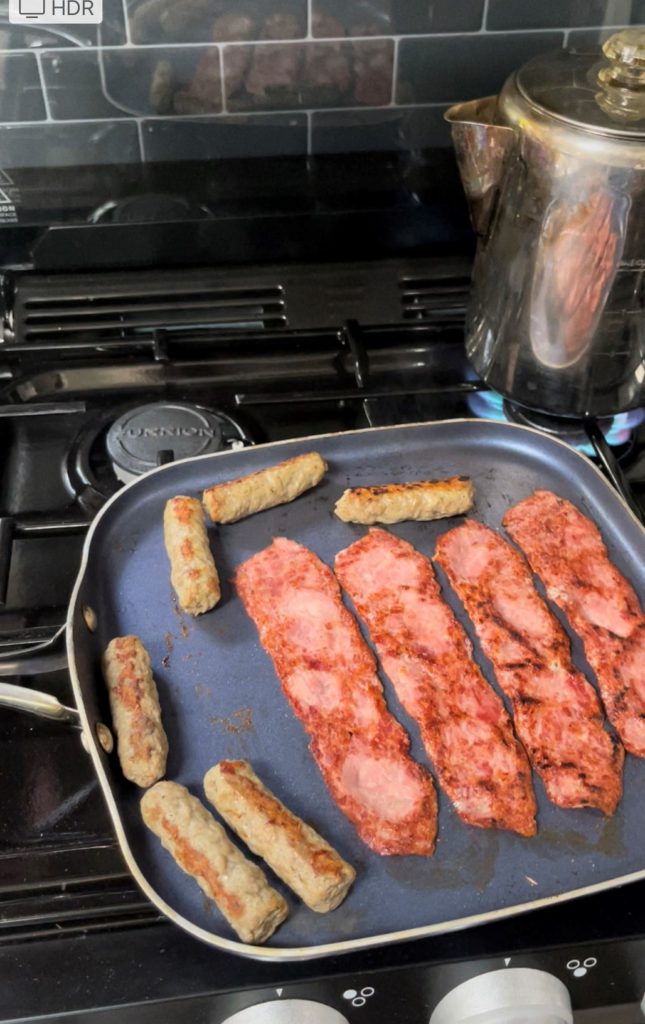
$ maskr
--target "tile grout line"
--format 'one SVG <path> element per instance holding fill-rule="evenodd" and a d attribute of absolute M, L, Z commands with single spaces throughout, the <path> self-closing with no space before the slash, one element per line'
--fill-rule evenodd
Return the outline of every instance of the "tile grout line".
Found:
<path fill-rule="evenodd" d="M 637 25 L 610 25 L 578 26 L 574 28 L 563 26 L 523 29 L 509 29 L 489 31 L 483 34 L 481 31 L 405 34 L 375 36 L 335 37 L 316 37 L 309 40 L 305 38 L 284 40 L 253 40 L 231 41 L 224 44 L 229 48 L 245 46 L 278 47 L 303 45 L 307 42 L 337 44 L 344 42 L 349 44 L 369 42 L 424 40 L 463 39 L 475 39 L 483 35 L 489 38 L 524 35 L 549 35 L 574 31 L 604 31 L 610 29 L 621 30 L 625 28 L 645 27 L 644 23 Z M 9 56 L 39 52 L 67 54 L 92 53 L 99 51 L 124 52 L 129 48 L 125 45 L 110 44 L 105 46 L 63 47 L 48 47 L 38 51 L 27 48 L 17 48 L 9 50 L 0 50 L 0 54 Z M 133 44 L 131 49 L 144 51 L 184 49 L 188 50 L 209 49 L 223 44 L 211 42 L 175 43 Z"/>
<path fill-rule="evenodd" d="M 392 70 L 392 87 L 389 107 L 392 107 L 396 105 L 397 88 L 398 80 L 399 52 L 399 48 L 400 44 L 399 39 L 394 39 L 394 48 Z"/>
<path fill-rule="evenodd" d="M 618 31 L 628 28 L 645 27 L 645 22 L 634 25 L 557 26 L 525 29 L 510 29 L 483 31 L 405 34 L 376 36 L 346 37 L 323 37 L 282 40 L 248 40 L 226 42 L 226 47 L 253 46 L 281 46 L 302 45 L 307 42 L 337 44 L 343 41 L 350 44 L 367 42 L 392 41 L 396 43 L 404 40 L 475 39 L 483 35 L 489 38 L 498 38 L 502 36 L 533 35 L 549 35 L 557 33 L 604 31 L 611 29 Z M 223 44 L 204 42 L 189 43 L 119 44 L 111 44 L 103 46 L 63 47 L 48 47 L 37 50 L 28 48 L 0 49 L 0 55 L 11 56 L 38 53 L 55 53 L 63 55 L 96 53 L 99 49 L 103 52 L 125 52 L 129 49 L 142 51 L 183 49 L 187 50 L 210 49 Z"/>
<path fill-rule="evenodd" d="M 307 157 L 312 157 L 313 124 L 313 112 L 307 109 Z"/>
<path fill-rule="evenodd" d="M 296 107 L 275 109 L 254 109 L 234 111 L 227 111 L 227 116 L 241 117 L 268 118 L 275 116 L 289 116 L 310 114 L 345 112 L 361 112 L 388 111 L 393 108 L 389 105 L 381 105 L 369 106 L 365 105 L 353 106 L 329 106 L 309 108 L 300 108 Z M 192 120 L 202 122 L 216 122 L 223 114 L 204 114 L 166 115 L 152 114 L 143 116 L 143 120 L 150 121 L 181 121 Z M 453 99 L 449 100 L 395 104 L 394 109 L 434 108 L 440 109 L 461 101 Z M 84 123 L 84 119 L 79 119 L 77 123 Z M 23 125 L 37 122 L 22 122 Z M 125 118 L 113 118 L 118 121 Z M 111 117 L 104 120 L 112 120 Z"/>
<path fill-rule="evenodd" d="M 126 0 L 121 0 L 124 20 L 124 24 L 126 36 L 126 46 L 130 48 L 133 44 L 131 36 L 130 25 L 128 13 Z"/>
<path fill-rule="evenodd" d="M 482 20 L 481 25 L 479 30 L 480 34 L 488 34 L 487 25 L 489 9 L 490 0 L 484 0 L 484 4 L 482 12 Z"/>
<path fill-rule="evenodd" d="M 316 37 L 309 35 L 300 38 L 280 40 L 253 39 L 228 41 L 224 44 L 206 41 L 198 42 L 173 42 L 135 43 L 131 42 L 129 22 L 126 18 L 125 26 L 127 42 L 123 44 L 112 43 L 104 45 L 97 43 L 74 47 L 50 46 L 36 50 L 28 47 L 0 48 L 0 54 L 10 56 L 37 53 L 91 53 L 99 50 L 115 52 L 124 51 L 129 48 L 145 51 L 183 49 L 205 49 L 225 45 L 229 47 L 252 46 L 295 46 L 308 42 L 337 44 L 344 41 L 348 44 L 379 41 L 426 40 L 460 38 L 469 39 L 484 35 L 491 37 L 550 34 L 558 32 L 568 35 L 572 32 L 598 32 L 611 30 L 620 31 L 629 28 L 645 28 L 645 22 L 630 24 L 601 24 L 570 26 L 564 25 L 541 26 L 536 28 L 522 27 L 485 30 L 483 26 L 475 30 L 447 32 L 407 33 L 346 37 L 348 36 Z M 487 12 L 489 0 L 485 0 L 484 12 Z"/>
<path fill-rule="evenodd" d="M 228 113 L 227 99 L 226 84 L 224 68 L 224 46 L 218 46 L 219 54 L 220 82 L 220 88 L 222 112 L 224 114 Z"/>
<path fill-rule="evenodd" d="M 44 120 L 0 122 L 0 130 L 5 129 L 33 127 L 38 129 L 47 124 L 59 126 L 70 125 L 99 125 L 113 123 L 125 124 L 133 122 L 179 122 L 215 123 L 226 120 L 223 114 L 203 115 L 125 115 L 102 118 L 52 119 L 48 122 Z M 393 107 L 389 106 L 322 107 L 308 110 L 295 108 L 276 110 L 227 112 L 226 117 L 266 119 L 277 116 L 311 115 L 316 114 L 370 112 L 398 110 L 405 111 L 419 109 L 443 109 L 459 101 L 454 99 L 443 101 L 398 104 Z"/>
<path fill-rule="evenodd" d="M 307 30 L 306 39 L 310 41 L 313 37 L 313 0 L 307 0 Z"/>
<path fill-rule="evenodd" d="M 136 121 L 138 140 L 140 155 L 140 159 L 141 163 L 146 163 L 145 147 L 145 143 L 143 133 L 143 122 L 141 118 L 137 118 Z"/>
<path fill-rule="evenodd" d="M 43 101 L 46 115 L 45 124 L 53 121 L 43 67 L 42 68 L 41 52 L 36 49 L 35 53 L 41 91 L 43 96 Z"/>

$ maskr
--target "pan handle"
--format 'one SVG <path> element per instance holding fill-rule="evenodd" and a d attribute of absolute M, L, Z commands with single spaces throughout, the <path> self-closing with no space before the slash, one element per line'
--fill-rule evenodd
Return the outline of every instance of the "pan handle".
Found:
<path fill-rule="evenodd" d="M 0 705 L 46 718 L 63 722 L 71 722 L 80 726 L 78 710 L 66 706 L 59 702 L 57 698 L 49 694 L 12 684 L 0 682 Z"/>
<path fill-rule="evenodd" d="M 45 640 L 17 649 L 11 648 L 5 651 L 0 651 L 0 676 L 13 675 L 34 675 L 56 670 L 67 667 L 67 658 L 64 650 L 58 650 L 59 643 L 65 635 L 66 625 L 62 624 L 52 636 Z"/>

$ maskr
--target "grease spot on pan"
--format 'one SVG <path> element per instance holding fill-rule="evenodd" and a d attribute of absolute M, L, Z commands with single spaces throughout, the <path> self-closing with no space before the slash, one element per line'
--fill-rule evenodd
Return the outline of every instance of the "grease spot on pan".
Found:
<path fill-rule="evenodd" d="M 345 910 L 342 914 L 338 914 L 334 919 L 333 925 L 335 934 L 345 937 L 350 937 L 360 930 L 362 925 L 362 917 L 360 913 L 356 911 Z"/>
<path fill-rule="evenodd" d="M 597 852 L 610 856 L 621 856 L 627 854 L 623 838 L 623 822 L 621 817 L 616 815 L 608 819 L 600 820 L 598 833 L 593 838 L 571 829 L 564 829 L 552 830 L 543 829 L 539 830 L 540 850 L 548 859 L 556 858 L 567 852 L 576 853 L 590 853 Z"/>
<path fill-rule="evenodd" d="M 462 856 L 451 859 L 449 863 L 442 863 L 441 856 L 443 852 L 440 845 L 433 857 L 423 861 L 415 858 L 413 874 L 410 870 L 408 857 L 385 864 L 385 870 L 390 877 L 407 887 L 424 891 L 431 888 L 454 889 L 470 886 L 482 893 L 494 879 L 499 843 L 497 835 L 491 832 L 479 834 L 474 838 Z"/>
<path fill-rule="evenodd" d="M 164 644 L 167 652 L 162 659 L 162 665 L 164 669 L 168 669 L 170 665 L 170 654 L 172 653 L 174 645 L 174 635 L 169 631 L 164 634 Z"/>
<path fill-rule="evenodd" d="M 621 856 L 626 855 L 627 851 L 624 841 L 623 833 L 624 827 L 624 820 L 623 816 L 615 815 L 603 822 L 601 831 L 595 846 L 596 850 L 605 854 L 613 856 Z"/>
<path fill-rule="evenodd" d="M 182 613 L 175 599 L 173 599 L 173 610 L 178 620 L 180 632 L 184 640 L 189 639 L 189 630 Z"/>
<path fill-rule="evenodd" d="M 251 707 L 244 707 L 235 711 L 228 717 L 210 716 L 209 721 L 216 726 L 222 726 L 226 732 L 237 735 L 245 732 L 254 731 L 253 716 L 253 712 Z"/>

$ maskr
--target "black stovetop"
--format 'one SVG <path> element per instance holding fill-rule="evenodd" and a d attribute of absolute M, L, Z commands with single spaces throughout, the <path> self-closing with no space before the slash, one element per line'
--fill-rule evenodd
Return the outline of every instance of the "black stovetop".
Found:
<path fill-rule="evenodd" d="M 0 368 L 0 611 L 0 678 L 54 693 L 66 705 L 73 702 L 63 651 L 58 641 L 87 526 L 96 510 L 120 485 L 107 452 L 108 427 L 126 410 L 156 402 L 181 402 L 224 413 L 239 425 L 240 436 L 254 443 L 360 427 L 473 415 L 467 402 L 481 387 L 464 359 L 461 323 L 466 284 L 461 267 L 435 278 L 437 268 L 417 264 L 411 296 L 388 325 L 358 323 L 339 316 L 337 327 L 290 329 L 289 325 L 248 326 L 248 308 L 238 325 L 169 330 L 141 326 L 93 337 L 90 328 L 72 340 L 11 335 Z M 281 967 L 242 961 L 200 946 L 161 919 L 133 885 L 121 858 L 91 764 L 73 728 L 2 710 L 0 717 L 3 764 L 0 806 L 0 1019 L 158 999 L 171 999 L 224 988 L 273 986 L 287 980 L 427 961 L 486 957 L 548 945 L 595 942 L 645 934 L 645 883 L 463 933 L 307 965 Z M 645 513 L 645 426 L 616 448 L 637 499 Z M 332 296 L 341 312 L 366 306 L 363 279 L 354 267 L 351 287 Z M 19 652 L 51 640 L 50 646 L 26 655 Z"/>

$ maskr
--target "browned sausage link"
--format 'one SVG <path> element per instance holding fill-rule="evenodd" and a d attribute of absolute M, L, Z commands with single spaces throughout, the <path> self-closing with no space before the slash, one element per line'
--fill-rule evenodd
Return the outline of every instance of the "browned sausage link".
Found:
<path fill-rule="evenodd" d="M 347 489 L 335 505 L 335 514 L 344 521 L 372 525 L 378 523 L 391 524 L 406 520 L 426 521 L 463 514 L 473 506 L 474 489 L 470 479 L 455 477 L 446 480 L 424 481 Z"/>
<path fill-rule="evenodd" d="M 243 942 L 263 943 L 288 916 L 288 907 L 283 897 L 270 887 L 261 869 L 246 859 L 230 841 L 224 830 L 197 798 L 181 785 L 171 782 L 160 782 L 147 792 L 141 800 L 141 811 L 144 822 L 155 834 L 183 871 L 195 879 L 203 891 L 216 905 Z"/>
<path fill-rule="evenodd" d="M 159 700 L 148 653 L 139 638 L 134 635 L 114 638 L 108 646 L 103 657 L 103 672 L 109 695 L 113 724 L 118 740 L 118 754 L 124 777 L 144 788 L 149 787 L 165 775 L 168 741 L 162 724 Z"/>
<path fill-rule="evenodd" d="M 222 761 L 209 770 L 204 779 L 206 796 L 223 818 L 253 852 L 264 859 L 271 869 L 314 911 L 325 912 L 335 909 L 344 899 L 355 878 L 355 872 L 318 833 L 290 811 L 262 783 L 246 761 Z"/>
<path fill-rule="evenodd" d="M 289 502 L 319 483 L 328 466 L 318 453 L 311 452 L 285 461 L 269 468 L 207 489 L 203 495 L 203 502 L 210 517 L 215 523 L 230 523 L 272 507 Z"/>
<path fill-rule="evenodd" d="M 167 501 L 164 512 L 164 539 L 171 566 L 171 581 L 181 607 L 185 612 L 196 615 L 206 612 L 217 604 L 221 595 L 219 578 L 209 544 L 205 525 L 202 505 L 198 499 L 182 496 L 177 496 Z"/>

